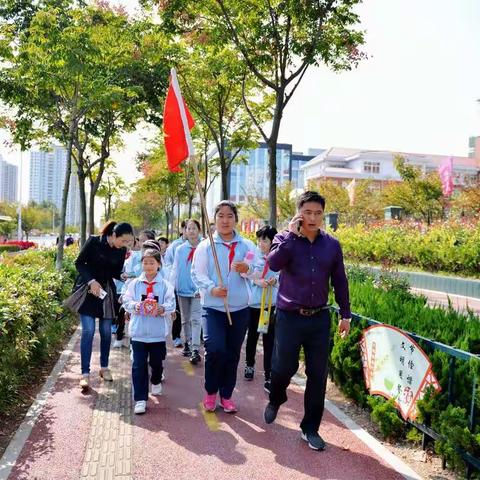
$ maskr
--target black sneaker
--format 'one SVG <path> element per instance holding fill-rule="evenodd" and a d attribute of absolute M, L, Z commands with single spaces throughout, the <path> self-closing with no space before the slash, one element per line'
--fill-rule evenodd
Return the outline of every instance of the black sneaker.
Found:
<path fill-rule="evenodd" d="M 302 431 L 301 438 L 308 443 L 309 448 L 310 448 L 317 451 L 323 451 L 326 447 L 326 445 L 324 441 L 318 433 L 307 433 Z"/>
<path fill-rule="evenodd" d="M 184 347 L 182 351 L 182 355 L 186 357 L 190 357 L 191 353 L 190 347 L 188 343 L 186 342 L 185 341 Z"/>
<path fill-rule="evenodd" d="M 190 362 L 194 365 L 199 364 L 197 363 L 201 362 L 201 357 L 198 350 L 193 350 L 190 357 Z"/>
<path fill-rule="evenodd" d="M 271 385 L 271 381 L 270 379 L 266 379 L 264 383 L 264 390 L 269 394 L 271 393 L 271 389 L 270 391 Z"/>
<path fill-rule="evenodd" d="M 246 366 L 245 368 L 244 375 L 244 379 L 248 381 L 252 381 L 254 378 L 255 369 L 254 367 Z"/>
<path fill-rule="evenodd" d="M 278 412 L 279 406 L 274 405 L 269 402 L 266 407 L 264 413 L 264 417 L 265 423 L 270 424 L 274 422 L 276 418 Z"/>

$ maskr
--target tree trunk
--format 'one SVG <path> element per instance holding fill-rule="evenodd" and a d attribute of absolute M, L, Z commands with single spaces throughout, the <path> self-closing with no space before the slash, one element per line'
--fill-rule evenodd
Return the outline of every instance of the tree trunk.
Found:
<path fill-rule="evenodd" d="M 222 161 L 221 166 L 221 200 L 228 200 L 229 198 L 228 185 L 228 172 L 225 165 L 224 165 Z"/>
<path fill-rule="evenodd" d="M 95 229 L 95 222 L 94 218 L 95 210 L 95 196 L 96 192 L 94 188 L 94 184 L 91 180 L 90 183 L 89 201 L 88 212 L 88 235 L 94 235 Z"/>
<path fill-rule="evenodd" d="M 109 221 L 112 215 L 112 213 L 111 204 L 112 196 L 109 192 L 107 199 L 107 206 L 106 221 Z"/>
<path fill-rule="evenodd" d="M 170 230 L 169 227 L 169 223 L 170 219 L 168 209 L 165 209 L 166 227 L 166 235 L 165 235 L 168 240 L 169 238 L 169 234 Z"/>
<path fill-rule="evenodd" d="M 228 159 L 227 159 L 225 154 L 225 150 L 222 143 L 221 149 L 220 147 L 219 152 L 220 169 L 221 179 L 221 200 L 229 200 L 228 175 L 228 170 L 227 163 Z"/>
<path fill-rule="evenodd" d="M 190 219 L 192 216 L 193 200 L 193 196 L 189 196 L 188 202 L 188 218 Z"/>
<path fill-rule="evenodd" d="M 80 247 L 82 247 L 86 240 L 87 211 L 86 202 L 85 180 L 85 176 L 79 164 L 77 170 L 77 174 L 79 186 L 79 191 L 80 223 Z"/>
<path fill-rule="evenodd" d="M 59 272 L 63 267 L 64 247 L 66 220 L 66 213 L 70 181 L 72 162 L 72 157 L 73 137 L 77 122 L 74 115 L 70 125 L 68 138 L 67 151 L 67 160 L 63 191 L 60 218 L 60 224 L 56 260 L 56 268 Z"/>
<path fill-rule="evenodd" d="M 181 231 L 180 230 L 180 200 L 178 197 L 177 202 L 177 232 Z"/>
<path fill-rule="evenodd" d="M 277 145 L 281 121 L 283 113 L 284 91 L 281 90 L 276 93 L 276 104 L 273 119 L 271 133 L 267 143 L 268 147 L 269 165 L 269 200 L 270 204 L 269 213 L 269 219 L 270 223 L 273 227 L 277 227 L 277 194 L 276 196 L 277 188 L 277 160 L 276 155 Z"/>

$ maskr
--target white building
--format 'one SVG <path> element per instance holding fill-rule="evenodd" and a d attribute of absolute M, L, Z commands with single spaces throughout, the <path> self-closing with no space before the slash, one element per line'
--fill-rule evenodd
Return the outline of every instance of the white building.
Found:
<path fill-rule="evenodd" d="M 448 156 L 387 151 L 382 151 L 340 148 L 335 147 L 325 151 L 305 164 L 301 168 L 304 172 L 305 187 L 311 181 L 333 180 L 343 186 L 347 186 L 352 179 L 370 179 L 377 183 L 402 180 L 394 165 L 394 160 L 397 155 L 402 156 L 409 164 L 417 166 L 425 173 L 437 171 L 440 165 Z M 452 156 L 454 175 L 454 185 L 459 188 L 473 184 L 478 180 L 480 173 L 480 159 L 465 157 Z"/>
<path fill-rule="evenodd" d="M 51 151 L 34 151 L 30 152 L 30 177 L 29 200 L 38 203 L 47 202 L 51 202 L 59 209 L 61 208 L 63 189 L 66 171 L 67 153 L 64 147 L 58 146 L 53 146 Z M 78 180 L 74 169 L 72 169 L 68 199 L 66 221 L 67 225 L 78 225 L 80 220 L 79 197 L 79 191 Z"/>
<path fill-rule="evenodd" d="M 3 160 L 2 156 L 0 154 L 0 201 L 11 203 L 17 202 L 18 174 L 18 167 Z"/>

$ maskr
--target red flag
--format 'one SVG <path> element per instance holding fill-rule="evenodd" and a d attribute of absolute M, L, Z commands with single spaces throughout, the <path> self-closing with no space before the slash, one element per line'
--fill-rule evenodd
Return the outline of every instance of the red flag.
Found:
<path fill-rule="evenodd" d="M 181 172 L 179 165 L 190 156 L 195 154 L 190 132 L 195 123 L 182 97 L 175 69 L 171 70 L 170 82 L 166 98 L 164 109 L 164 122 L 163 126 L 164 134 L 164 141 L 167 158 L 168 167 L 171 172 Z"/>

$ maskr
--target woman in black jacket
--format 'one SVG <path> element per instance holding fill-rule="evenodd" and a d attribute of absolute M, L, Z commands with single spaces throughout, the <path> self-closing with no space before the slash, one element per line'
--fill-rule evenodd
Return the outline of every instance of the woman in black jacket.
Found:
<path fill-rule="evenodd" d="M 132 225 L 125 223 L 118 223 L 111 221 L 102 228 L 100 236 L 90 236 L 83 247 L 75 263 L 79 276 L 76 283 L 77 288 L 86 283 L 89 285 L 89 291 L 79 311 L 82 326 L 81 347 L 81 360 L 82 378 L 80 382 L 81 389 L 88 389 L 89 385 L 90 362 L 95 328 L 95 319 L 99 318 L 100 344 L 100 376 L 106 381 L 112 381 L 112 376 L 108 367 L 109 354 L 111 339 L 111 326 L 114 315 L 111 309 L 105 308 L 107 303 L 114 306 L 116 299 L 116 291 L 113 279 L 120 279 L 126 254 L 126 246 L 134 240 Z M 106 316 L 104 312 L 109 312 Z"/>

